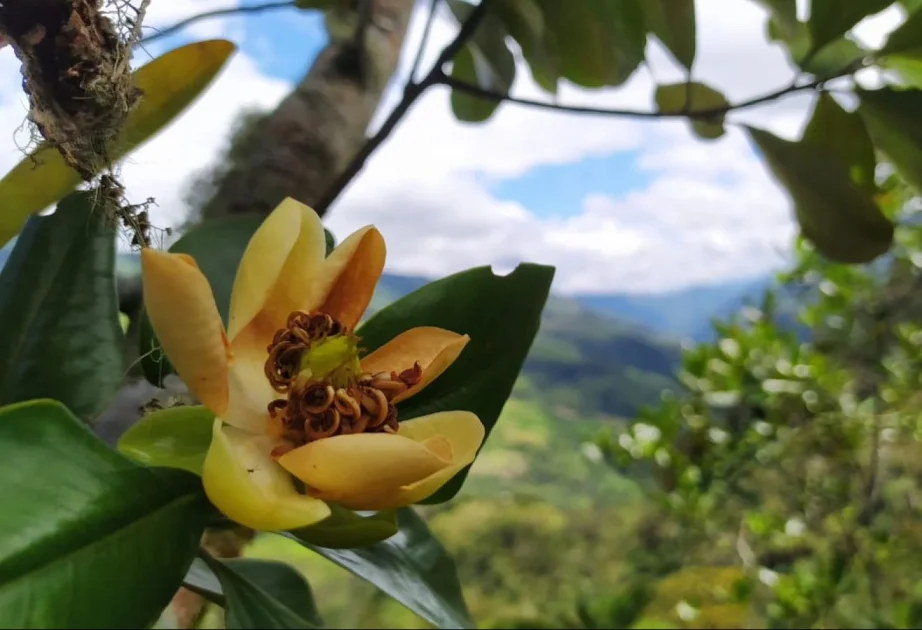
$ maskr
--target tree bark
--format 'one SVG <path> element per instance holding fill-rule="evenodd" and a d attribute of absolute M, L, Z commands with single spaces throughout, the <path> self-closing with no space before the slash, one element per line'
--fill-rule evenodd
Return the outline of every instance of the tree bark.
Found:
<path fill-rule="evenodd" d="M 274 111 L 256 123 L 243 139 L 238 159 L 216 179 L 211 197 L 202 204 L 201 217 L 206 219 L 243 213 L 269 214 L 286 196 L 313 206 L 366 141 L 366 131 L 389 80 L 396 68 L 414 0 L 371 0 L 371 10 L 364 28 L 356 17 L 361 11 L 351 13 L 361 35 L 338 33 L 331 27 L 331 41 L 319 54 L 308 73 Z"/>

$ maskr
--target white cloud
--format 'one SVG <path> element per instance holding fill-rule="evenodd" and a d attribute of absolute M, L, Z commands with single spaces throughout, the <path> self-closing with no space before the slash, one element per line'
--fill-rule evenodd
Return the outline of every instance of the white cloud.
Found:
<path fill-rule="evenodd" d="M 706 143 L 694 139 L 683 122 L 567 115 L 506 104 L 485 125 L 462 125 L 452 118 L 447 91 L 436 87 L 424 95 L 329 214 L 328 225 L 341 238 L 362 224 L 376 223 L 388 239 L 391 271 L 437 275 L 487 263 L 504 270 L 523 260 L 557 265 L 557 289 L 567 291 L 659 290 L 762 273 L 779 264 L 794 232 L 787 199 L 769 178 L 739 129 L 730 129 L 725 139 Z M 290 85 L 261 75 L 252 60 L 239 53 L 208 93 L 165 133 L 134 154 L 123 170 L 132 198 L 157 197 L 160 208 L 153 213 L 157 224 L 178 223 L 185 211 L 181 199 L 190 175 L 217 156 L 236 113 L 249 105 L 274 106 Z M 736 103 L 788 84 L 794 75 L 781 48 L 764 40 L 764 11 L 752 0 L 699 0 L 697 79 L 715 86 Z M 609 155 L 623 151 L 639 151 L 638 168 L 652 177 L 649 186 L 616 199 L 592 193 L 595 183 L 586 180 L 578 207 L 561 209 L 562 217 L 540 218 L 518 203 L 499 200 L 490 193 L 489 181 L 515 178 L 538 166 L 573 164 L 587 157 Z M 649 110 L 655 82 L 679 81 L 684 77 L 657 43 L 650 43 L 650 64 L 618 90 L 583 90 L 563 84 L 558 98 L 565 103 Z M 751 123 L 791 138 L 799 134 L 813 99 L 803 94 L 736 114 L 732 120 Z M 192 13 L 233 4 L 227 0 L 199 0 L 193 9 L 182 0 L 152 0 L 151 25 L 163 26 Z M 862 22 L 857 32 L 863 41 L 877 45 L 902 17 L 896 8 Z M 19 81 L 8 82 L 9 54 L 0 50 L 0 109 L 4 121 L 24 110 L 22 98 L 7 98 Z M 372 126 L 378 126 L 398 100 L 413 54 L 406 54 Z M 422 68 L 427 69 L 456 28 L 444 14 L 436 22 Z M 195 26 L 197 38 L 228 32 L 239 41 L 239 21 L 215 20 Z M 519 97 L 545 98 L 522 65 L 512 92 Z M 418 2 L 404 52 L 411 53 L 419 43 L 426 2 Z M 8 144 L 0 144 L 0 167 L 10 166 Z"/>

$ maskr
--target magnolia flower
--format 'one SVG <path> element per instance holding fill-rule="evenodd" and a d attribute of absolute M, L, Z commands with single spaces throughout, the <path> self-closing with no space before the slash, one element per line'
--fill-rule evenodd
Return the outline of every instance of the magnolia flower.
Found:
<path fill-rule="evenodd" d="M 451 365 L 470 338 L 434 326 L 409 329 L 366 356 L 360 356 L 360 341 L 353 332 L 369 303 L 384 266 L 385 244 L 379 232 L 371 225 L 353 233 L 325 258 L 325 232 L 314 210 L 288 198 L 260 225 L 248 244 L 234 279 L 227 329 L 220 318 L 209 283 L 190 256 L 146 248 L 142 252 L 144 305 L 164 352 L 192 393 L 215 414 L 213 437 L 202 469 L 203 485 L 210 500 L 231 519 L 257 530 L 297 529 L 328 517 L 332 502 L 357 511 L 391 509 L 416 503 L 431 495 L 474 458 L 484 438 L 484 427 L 476 415 L 466 411 L 446 411 L 397 423 L 396 404 L 419 392 Z"/>

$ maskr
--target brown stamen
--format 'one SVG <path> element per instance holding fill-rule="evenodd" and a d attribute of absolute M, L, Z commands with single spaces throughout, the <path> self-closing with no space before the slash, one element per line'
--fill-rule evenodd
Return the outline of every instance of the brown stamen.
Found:
<path fill-rule="evenodd" d="M 287 318 L 286 327 L 276 332 L 271 343 L 267 349 L 269 354 L 264 369 L 267 378 L 274 389 L 282 394 L 291 390 L 292 381 L 299 372 L 301 357 L 313 345 L 328 337 L 344 334 L 348 332 L 344 325 L 325 314 L 313 314 L 301 311 L 295 311 Z"/>

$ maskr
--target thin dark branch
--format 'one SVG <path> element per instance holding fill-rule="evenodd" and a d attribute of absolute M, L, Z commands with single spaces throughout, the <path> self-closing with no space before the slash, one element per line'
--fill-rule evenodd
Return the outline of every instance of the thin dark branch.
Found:
<path fill-rule="evenodd" d="M 425 50 L 427 46 L 430 33 L 439 2 L 439 0 L 430 0 L 430 5 L 423 31 L 421 41 L 417 50 L 416 55 L 410 70 L 408 84 L 412 84 L 416 79 L 416 75 L 421 63 Z"/>
<path fill-rule="evenodd" d="M 443 66 L 452 60 L 470 38 L 486 14 L 487 7 L 492 0 L 483 0 L 473 10 L 454 38 L 443 50 L 431 69 L 423 80 L 417 83 L 409 77 L 401 100 L 387 118 L 376 133 L 368 140 L 322 197 L 315 205 L 315 209 L 319 215 L 323 216 L 329 207 L 363 168 L 367 160 L 390 135 L 420 95 L 428 88 L 440 82 L 440 77 L 444 76 Z"/>
<path fill-rule="evenodd" d="M 160 30 L 140 40 L 138 44 L 146 44 L 156 40 L 170 35 L 196 22 L 203 20 L 228 15 L 239 14 L 258 13 L 273 10 L 295 7 L 295 0 L 283 0 L 253 5 L 249 5 L 215 10 L 194 15 L 168 27 Z"/>
<path fill-rule="evenodd" d="M 672 112 L 665 112 L 566 105 L 515 97 L 484 89 L 443 74 L 438 78 L 437 83 L 445 85 L 469 95 L 495 101 L 502 101 L 537 108 L 563 112 L 607 116 L 616 116 L 636 118 L 681 118 L 704 119 L 770 102 L 793 93 L 810 90 L 821 89 L 828 79 L 816 80 L 806 84 L 798 85 L 792 84 L 769 93 L 727 106 L 689 112 L 682 111 Z"/>

